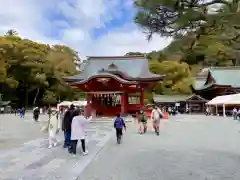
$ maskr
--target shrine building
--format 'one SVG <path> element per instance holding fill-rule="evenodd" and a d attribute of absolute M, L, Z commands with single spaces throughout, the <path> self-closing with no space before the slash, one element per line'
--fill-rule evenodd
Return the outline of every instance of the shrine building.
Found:
<path fill-rule="evenodd" d="M 118 113 L 121 113 L 123 115 L 134 114 L 141 109 L 144 105 L 144 91 L 148 90 L 152 90 L 155 85 L 161 80 L 163 79 L 164 75 L 158 75 L 154 74 L 149 71 L 148 60 L 143 56 L 116 56 L 112 57 L 88 57 L 87 63 L 84 67 L 83 71 L 78 75 L 63 78 L 69 85 L 82 91 L 86 92 L 87 96 L 87 103 L 86 110 L 89 115 L 96 116 L 114 116 Z"/>
<path fill-rule="evenodd" d="M 230 67 L 214 67 L 204 68 L 197 76 L 195 81 L 195 85 L 192 89 L 195 94 L 199 95 L 204 98 L 210 100 L 216 97 L 217 96 L 233 94 L 240 93 L 240 78 L 239 80 L 240 74 L 240 67 L 238 66 L 234 66 Z"/>

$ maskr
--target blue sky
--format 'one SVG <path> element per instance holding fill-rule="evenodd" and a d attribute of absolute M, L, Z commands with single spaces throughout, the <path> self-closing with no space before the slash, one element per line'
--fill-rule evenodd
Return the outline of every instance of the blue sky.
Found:
<path fill-rule="evenodd" d="M 4 34 L 9 29 L 15 29 L 22 37 L 31 39 L 39 42 L 51 44 L 64 44 L 69 46 L 78 51 L 81 57 L 96 55 L 98 56 L 103 55 L 123 55 L 128 52 L 138 51 L 139 52 L 149 52 L 153 50 L 158 50 L 163 48 L 171 41 L 168 39 L 164 39 L 156 35 L 151 42 L 146 41 L 145 35 L 142 32 L 133 22 L 135 10 L 132 4 L 132 0 L 50 0 L 10 0 L 6 1 L 0 1 L 0 34 Z"/>

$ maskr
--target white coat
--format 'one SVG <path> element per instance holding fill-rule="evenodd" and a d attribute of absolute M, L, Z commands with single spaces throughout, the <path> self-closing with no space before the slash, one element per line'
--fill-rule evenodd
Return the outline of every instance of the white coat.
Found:
<path fill-rule="evenodd" d="M 55 137 L 57 132 L 60 128 L 61 126 L 60 120 L 57 119 L 56 115 L 51 115 L 49 122 L 49 137 Z"/>
<path fill-rule="evenodd" d="M 86 128 L 86 124 L 87 125 L 89 121 L 83 116 L 79 115 L 80 116 L 75 116 L 72 121 L 71 128 L 71 140 L 76 140 L 85 139 Z"/>

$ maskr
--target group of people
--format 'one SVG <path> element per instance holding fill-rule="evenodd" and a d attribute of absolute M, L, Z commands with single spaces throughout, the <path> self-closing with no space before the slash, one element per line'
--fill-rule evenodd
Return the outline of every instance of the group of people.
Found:
<path fill-rule="evenodd" d="M 59 143 L 56 137 L 61 128 L 64 133 L 64 141 L 63 148 L 68 149 L 69 154 L 75 156 L 77 152 L 77 145 L 80 140 L 83 153 L 83 155 L 87 155 L 88 151 L 86 147 L 86 138 L 87 134 L 86 131 L 86 127 L 89 121 L 90 120 L 85 118 L 83 109 L 76 108 L 72 104 L 68 109 L 64 110 L 65 109 L 60 109 L 60 111 L 55 110 L 51 110 L 49 114 L 48 128 L 49 140 L 49 144 L 48 148 L 56 147 Z M 126 125 L 124 120 L 119 113 L 114 120 L 114 126 L 116 133 L 117 143 L 120 144 L 124 128 L 126 131 Z M 160 131 L 159 132 L 160 121 L 163 116 L 162 111 L 155 105 L 151 113 L 151 117 L 156 135 L 159 135 Z M 138 117 L 138 120 L 141 126 L 141 130 L 138 131 L 142 134 L 147 133 L 147 121 L 148 119 L 143 110 L 141 110 Z M 35 115 L 39 115 L 39 111 L 35 109 Z"/>
<path fill-rule="evenodd" d="M 87 155 L 88 154 L 88 150 L 86 148 L 86 131 L 85 131 L 88 120 L 84 117 L 82 109 L 76 108 L 72 104 L 66 111 L 62 110 L 58 112 L 53 110 L 51 112 L 49 115 L 48 134 L 49 132 L 49 144 L 48 148 L 56 147 L 59 144 L 56 135 L 60 130 L 61 128 L 64 133 L 64 141 L 63 148 L 67 148 L 70 154 L 75 156 L 76 154 L 78 141 L 80 141 L 82 147 L 83 155 Z"/>
<path fill-rule="evenodd" d="M 159 136 L 160 132 L 160 121 L 163 117 L 163 114 L 161 110 L 156 106 L 154 106 L 152 111 L 151 113 L 151 117 L 150 117 L 152 121 L 154 130 L 157 136 Z M 138 116 L 138 122 L 140 123 L 139 132 L 141 134 L 143 134 L 147 132 L 147 123 L 148 119 L 144 112 L 142 111 L 144 110 L 140 110 L 140 112 Z"/>
<path fill-rule="evenodd" d="M 15 116 L 18 115 L 21 117 L 19 118 L 24 118 L 25 116 L 25 108 L 23 107 L 21 108 L 15 109 Z"/>

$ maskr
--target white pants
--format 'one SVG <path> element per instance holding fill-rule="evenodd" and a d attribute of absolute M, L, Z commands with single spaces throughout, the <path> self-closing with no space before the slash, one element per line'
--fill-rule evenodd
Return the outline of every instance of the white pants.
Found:
<path fill-rule="evenodd" d="M 52 144 L 58 143 L 58 141 L 56 137 L 49 137 L 49 145 L 54 145 Z"/>
<path fill-rule="evenodd" d="M 49 145 L 51 145 L 55 143 L 58 143 L 58 141 L 56 137 L 56 133 L 54 133 L 50 128 L 49 133 Z"/>

